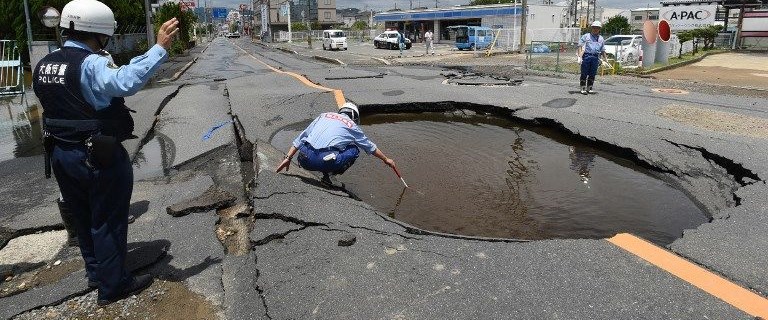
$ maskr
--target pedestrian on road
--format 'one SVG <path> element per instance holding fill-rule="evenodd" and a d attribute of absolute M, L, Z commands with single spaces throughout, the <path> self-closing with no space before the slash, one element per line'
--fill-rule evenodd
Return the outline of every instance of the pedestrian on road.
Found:
<path fill-rule="evenodd" d="M 275 171 L 288 170 L 292 159 L 298 151 L 298 162 L 301 167 L 310 171 L 318 171 L 323 173 L 322 182 L 332 186 L 330 175 L 340 175 L 353 165 L 359 154 L 359 148 L 363 149 L 366 153 L 371 154 L 380 159 L 387 165 L 395 169 L 395 162 L 384 154 L 363 132 L 359 127 L 360 117 L 357 106 L 351 103 L 346 103 L 336 112 L 323 113 L 312 122 L 294 141 L 285 158 Z"/>
<path fill-rule="evenodd" d="M 429 30 L 424 34 L 426 46 L 426 53 L 424 54 L 430 55 L 428 54 L 434 55 L 435 53 L 434 48 L 434 44 L 433 39 L 434 35 L 431 30 Z"/>
<path fill-rule="evenodd" d="M 400 52 L 400 56 L 401 58 L 403 54 L 403 50 L 405 49 L 405 36 L 403 33 L 403 31 L 398 31 L 398 43 Z"/>
<path fill-rule="evenodd" d="M 134 94 L 145 85 L 161 63 L 167 59 L 172 39 L 179 31 L 177 18 L 167 21 L 159 29 L 156 43 L 144 54 L 131 60 L 130 64 L 118 68 L 104 49 L 113 35 L 116 25 L 113 12 L 107 5 L 95 0 L 73 0 L 63 7 L 60 24 L 68 38 L 63 47 L 45 56 L 34 69 L 34 90 L 43 108 L 46 154 L 46 172 L 52 166 L 64 203 L 62 215 L 66 224 L 74 225 L 86 270 L 89 287 L 98 288 L 98 305 L 106 305 L 139 292 L 153 283 L 151 275 L 132 276 L 126 269 L 128 215 L 133 184 L 132 168 L 128 154 L 120 142 L 133 138 L 133 121 L 123 98 Z"/>
<path fill-rule="evenodd" d="M 600 57 L 602 56 L 603 60 L 607 60 L 605 48 L 605 39 L 599 34 L 602 27 L 601 21 L 594 21 L 591 26 L 591 32 L 583 35 L 579 41 L 578 60 L 581 65 L 580 86 L 580 90 L 581 94 L 594 93 L 593 87 L 598 68 L 600 64 Z"/>

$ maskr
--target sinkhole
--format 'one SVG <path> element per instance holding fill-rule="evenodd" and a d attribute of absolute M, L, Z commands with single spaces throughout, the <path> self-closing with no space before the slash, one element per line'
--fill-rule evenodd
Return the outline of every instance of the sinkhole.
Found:
<path fill-rule="evenodd" d="M 374 157 L 362 155 L 351 169 L 337 179 L 351 193 L 391 217 L 428 231 L 474 236 L 538 240 L 560 238 L 606 238 L 622 232 L 629 232 L 659 244 L 668 244 L 681 236 L 684 229 L 690 229 L 708 221 L 708 216 L 687 195 L 661 176 L 626 159 L 595 148 L 582 140 L 553 129 L 519 123 L 497 116 L 466 110 L 448 112 L 394 113 L 363 116 L 361 127 L 372 141 L 386 154 L 395 160 L 410 188 L 405 190 L 391 170 Z M 283 128 L 272 137 L 272 145 L 286 151 L 291 142 L 310 122 L 302 122 Z"/>

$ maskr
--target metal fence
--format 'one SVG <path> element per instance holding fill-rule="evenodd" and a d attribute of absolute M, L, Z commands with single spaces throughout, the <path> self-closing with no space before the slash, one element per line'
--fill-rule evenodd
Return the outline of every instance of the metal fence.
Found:
<path fill-rule="evenodd" d="M 493 31 L 496 38 L 493 50 L 504 51 L 519 51 L 520 41 L 520 34 L 519 29 L 511 28 L 507 29 L 494 29 Z"/>
<path fill-rule="evenodd" d="M 581 72 L 577 54 L 578 50 L 578 43 L 566 42 L 532 41 L 527 49 L 526 62 L 526 68 L 532 70 L 577 73 Z"/>
<path fill-rule="evenodd" d="M 528 41 L 535 42 L 553 42 L 574 43 L 578 42 L 580 35 L 580 28 L 541 28 L 539 29 L 530 29 L 526 31 L 526 37 Z"/>
<path fill-rule="evenodd" d="M 10 40 L 0 40 L 0 96 L 17 95 L 25 93 L 24 78 L 24 70 L 22 65 L 21 56 L 16 41 Z"/>

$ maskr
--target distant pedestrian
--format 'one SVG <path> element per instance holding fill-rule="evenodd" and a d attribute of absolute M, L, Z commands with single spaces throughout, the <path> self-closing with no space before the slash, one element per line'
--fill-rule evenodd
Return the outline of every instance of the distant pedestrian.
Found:
<path fill-rule="evenodd" d="M 403 51 L 405 48 L 405 36 L 402 31 L 398 31 L 398 41 L 400 53 L 400 57 L 402 57 L 403 53 Z"/>
<path fill-rule="evenodd" d="M 435 53 L 434 48 L 433 36 L 434 37 L 433 31 L 429 30 L 424 34 L 426 46 L 426 54 L 429 54 L 434 55 Z"/>
<path fill-rule="evenodd" d="M 332 186 L 330 175 L 340 175 L 353 165 L 359 154 L 359 149 L 362 148 L 366 153 L 371 154 L 380 159 L 387 165 L 395 169 L 395 162 L 383 154 L 381 150 L 372 142 L 368 138 L 359 127 L 360 117 L 357 106 L 351 103 L 345 103 L 338 112 L 323 113 L 318 117 L 294 140 L 293 144 L 281 164 L 277 167 L 276 172 L 288 170 L 293 156 L 298 153 L 298 162 L 301 167 L 310 171 L 320 171 L 323 175 L 322 182 Z"/>
<path fill-rule="evenodd" d="M 594 21 L 591 26 L 591 32 L 583 35 L 579 41 L 578 59 L 581 65 L 580 86 L 580 90 L 581 94 L 594 93 L 593 87 L 598 68 L 600 65 L 600 55 L 604 60 L 607 59 L 605 48 L 605 39 L 599 34 L 602 27 L 601 21 Z"/>

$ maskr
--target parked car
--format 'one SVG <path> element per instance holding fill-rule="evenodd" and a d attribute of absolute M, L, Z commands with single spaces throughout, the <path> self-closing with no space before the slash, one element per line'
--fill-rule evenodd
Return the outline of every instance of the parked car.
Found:
<path fill-rule="evenodd" d="M 238 38 L 240 37 L 240 33 L 238 32 L 231 32 L 227 34 L 227 37 L 230 38 Z"/>
<path fill-rule="evenodd" d="M 614 35 L 605 40 L 605 44 L 606 54 L 613 57 L 617 61 L 623 64 L 636 64 L 641 54 L 641 47 L 642 35 Z"/>
<path fill-rule="evenodd" d="M 493 39 L 493 32 L 490 28 L 477 26 L 456 26 L 450 28 L 456 29 L 456 36 L 455 45 L 458 50 L 465 50 L 484 49 L 490 46 Z"/>
<path fill-rule="evenodd" d="M 347 41 L 345 33 L 341 30 L 324 30 L 322 35 L 323 41 L 322 46 L 323 50 L 340 49 L 347 50 L 348 48 Z"/>
<path fill-rule="evenodd" d="M 399 49 L 398 36 L 398 31 L 385 31 L 385 32 L 375 37 L 373 42 L 375 48 L 391 49 Z M 405 37 L 405 50 L 410 49 L 412 46 L 411 40 Z"/>

